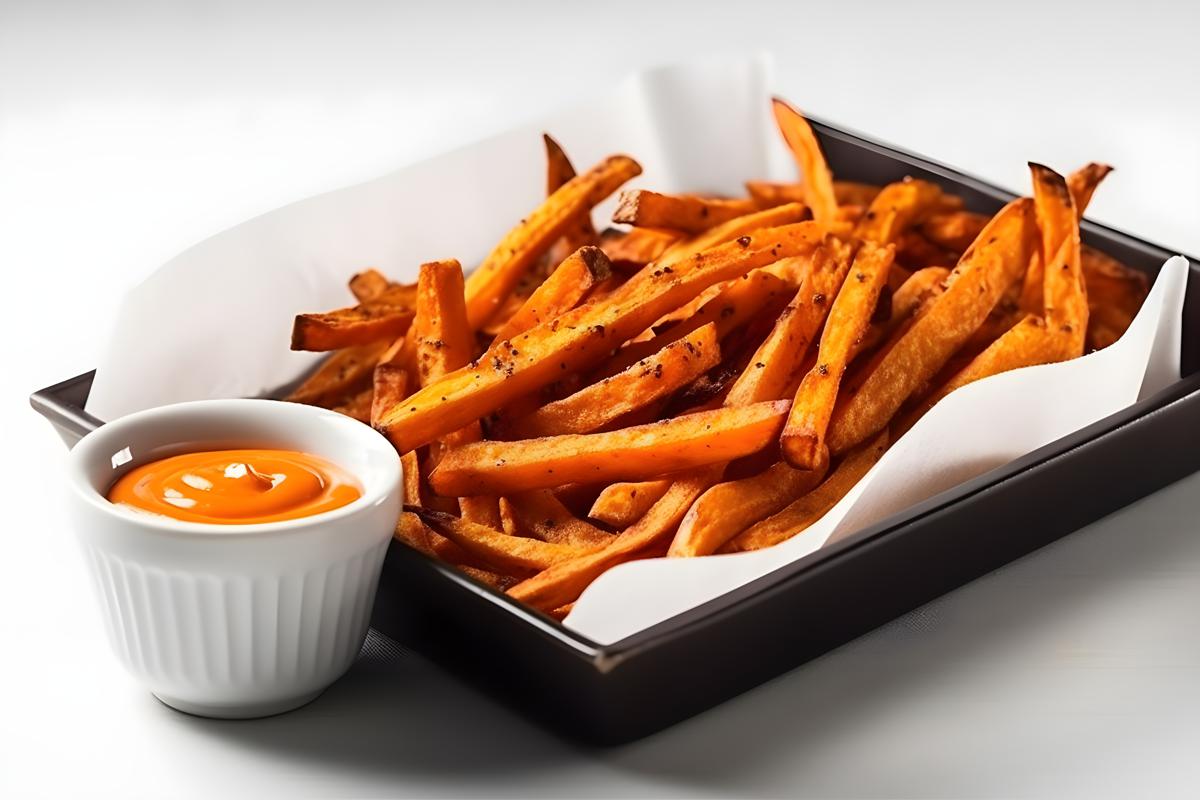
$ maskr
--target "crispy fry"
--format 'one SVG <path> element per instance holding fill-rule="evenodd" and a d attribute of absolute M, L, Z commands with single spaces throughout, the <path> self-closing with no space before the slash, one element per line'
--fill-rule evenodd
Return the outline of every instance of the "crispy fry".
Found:
<path fill-rule="evenodd" d="M 372 405 L 373 389 L 369 386 L 352 395 L 340 404 L 333 406 L 332 410 L 366 423 L 370 422 Z"/>
<path fill-rule="evenodd" d="M 701 198 L 688 195 L 666 195 L 646 190 L 630 190 L 622 193 L 618 206 L 613 216 L 613 222 L 643 228 L 674 230 L 693 234 L 702 232 L 733 219 L 758 210 L 758 205 L 751 199 L 722 200 Z"/>
<path fill-rule="evenodd" d="M 1079 217 L 1082 218 L 1095 190 L 1108 174 L 1113 171 L 1113 167 L 1104 164 L 1090 163 L 1067 176 L 1067 183 Z"/>
<path fill-rule="evenodd" d="M 791 303 L 779 316 L 771 332 L 758 348 L 749 362 L 754 368 L 745 370 L 733 384 L 726 399 L 727 404 L 734 406 L 784 398 L 800 376 L 808 352 L 849 269 L 852 252 L 849 246 L 830 237 L 813 255 L 810 271 Z"/>
<path fill-rule="evenodd" d="M 611 264 L 603 252 L 597 247 L 586 246 L 579 249 L 566 258 L 534 292 L 507 322 L 495 335 L 497 339 L 503 341 L 524 332 L 577 306 L 597 283 L 609 277 L 611 273 Z"/>
<path fill-rule="evenodd" d="M 560 239 L 551 247 L 547 255 L 546 270 L 551 271 L 567 257 L 582 247 L 597 245 L 599 239 L 591 218 L 590 207 L 578 216 L 567 228 Z M 548 197 L 576 176 L 576 171 L 561 146 L 548 134 L 543 133 L 543 138 L 547 159 L 547 188 L 546 193 Z"/>
<path fill-rule="evenodd" d="M 349 288 L 359 303 L 365 303 L 376 299 L 388 289 L 390 284 L 386 277 L 374 269 L 368 269 L 354 275 L 349 282 Z"/>
<path fill-rule="evenodd" d="M 529 538 L 510 536 L 502 532 L 443 513 L 414 506 L 406 506 L 405 511 L 416 515 L 427 525 L 465 550 L 488 563 L 506 571 L 533 572 L 543 570 L 555 564 L 576 558 L 587 553 L 588 549 L 566 544 L 547 542 Z"/>
<path fill-rule="evenodd" d="M 413 349 L 416 375 L 419 386 L 426 386 L 468 363 L 473 356 L 474 346 L 467 320 L 463 291 L 464 283 L 461 267 L 455 259 L 422 264 L 420 268 L 417 297 L 417 311 L 410 339 Z"/>
<path fill-rule="evenodd" d="M 725 289 L 699 309 L 646 340 L 631 342 L 616 352 L 599 373 L 599 377 L 609 377 L 629 369 L 704 326 L 711 324 L 715 325 L 715 335 L 718 340 L 724 339 L 731 332 L 762 313 L 775 302 L 786 296 L 788 288 L 784 281 L 764 270 L 758 270 L 728 284 Z"/>
<path fill-rule="evenodd" d="M 404 368 L 394 364 L 380 363 L 375 367 L 373 375 L 373 392 L 369 420 L 372 424 L 378 421 L 384 411 L 404 398 L 408 393 L 408 372 Z"/>
<path fill-rule="evenodd" d="M 554 609 L 576 600 L 589 583 L 612 566 L 642 556 L 653 554 L 653 548 L 662 545 L 698 496 L 720 478 L 722 465 L 711 465 L 693 470 L 673 482 L 670 488 L 637 523 L 616 536 L 610 544 L 595 552 L 554 566 L 512 587 L 508 593 L 512 597 L 539 609 Z"/>
<path fill-rule="evenodd" d="M 666 398 L 720 362 L 720 351 L 715 324 L 709 323 L 696 331 L 665 346 L 662 350 L 615 375 L 601 380 L 561 400 L 547 404 L 531 415 L 514 423 L 508 433 L 511 438 L 528 438 L 573 433 L 587 433 L 600 430 L 624 415 Z"/>
<path fill-rule="evenodd" d="M 827 445 L 833 454 L 844 452 L 884 428 L 903 402 L 934 375 L 982 323 L 1005 291 L 1027 265 L 1032 246 L 1033 202 L 1024 198 L 1009 203 L 988 225 L 951 274 L 948 287 L 889 350 L 855 394 L 843 395 L 835 408 L 827 435 Z"/>
<path fill-rule="evenodd" d="M 376 361 L 387 346 L 383 341 L 335 351 L 318 367 L 316 371 L 284 399 L 304 404 L 326 406 L 335 405 L 362 388 L 369 380 Z"/>
<path fill-rule="evenodd" d="M 612 156 L 588 172 L 569 181 L 556 191 L 537 209 L 507 234 L 466 281 L 466 304 L 471 330 L 479 329 L 496 311 L 527 269 L 584 213 L 613 192 L 622 184 L 641 172 L 641 166 L 626 156 Z"/>
<path fill-rule="evenodd" d="M 374 301 L 325 313 L 301 314 L 296 316 L 293 328 L 291 350 L 328 351 L 388 341 L 404 334 L 413 322 L 414 312 L 410 306 Z"/>
<path fill-rule="evenodd" d="M 790 403 L 784 400 L 697 413 L 656 423 L 602 433 L 561 435 L 514 442 L 478 442 L 448 452 L 429 479 L 434 490 L 442 495 L 503 494 L 552 487 L 571 482 L 604 482 L 645 479 L 718 462 L 724 462 L 759 451 L 778 433 Z"/>
<path fill-rule="evenodd" d="M 801 204 L 791 203 L 738 217 L 692 238 L 679 240 L 669 247 L 647 267 L 646 271 L 673 265 L 694 257 L 696 253 L 733 241 L 743 236 L 767 229 L 799 223 L 808 217 L 808 209 Z"/>
<path fill-rule="evenodd" d="M 599 245 L 611 261 L 613 269 L 625 274 L 632 274 L 658 258 L 673 244 L 682 238 L 677 232 L 635 228 L 627 232 L 610 228 L 601 233 Z"/>
<path fill-rule="evenodd" d="M 1046 167 L 1030 163 L 1034 179 L 1034 193 L 1038 219 L 1042 234 L 1042 253 L 1045 265 L 1044 292 L 1045 318 L 1050 329 L 1066 337 L 1065 358 L 1072 358 L 1083 354 L 1088 318 L 1088 306 L 1081 261 L 1078 220 L 1073 200 L 1064 178 Z"/>
<path fill-rule="evenodd" d="M 815 489 L 797 499 L 781 511 L 755 524 L 726 544 L 719 552 L 733 552 L 759 549 L 777 544 L 799 534 L 823 516 L 847 494 L 882 456 L 889 445 L 886 429 L 868 443 L 847 454 L 824 482 Z"/>
<path fill-rule="evenodd" d="M 838 205 L 835 194 L 831 174 L 812 128 L 797 110 L 781 98 L 772 98 L 772 108 L 777 123 L 802 175 L 802 186 L 806 205 L 811 209 L 815 220 L 825 226 L 834 222 Z"/>
<path fill-rule="evenodd" d="M 900 182 L 890 184 L 882 189 L 869 206 L 868 210 L 856 227 L 855 234 L 858 238 L 879 244 L 895 243 L 901 235 L 930 215 L 936 208 L 942 196 L 940 188 L 934 184 L 914 179 L 906 179 Z"/>
<path fill-rule="evenodd" d="M 691 557 L 711 554 L 750 526 L 778 512 L 800 497 L 812 491 L 824 478 L 829 462 L 825 460 L 812 469 L 798 470 L 781 461 L 754 475 L 738 480 L 719 483 L 705 491 L 691 506 L 681 522 L 668 552 L 669 557 Z"/>
<path fill-rule="evenodd" d="M 501 503 L 504 508 L 503 515 L 512 518 L 522 532 L 544 541 L 587 547 L 598 544 L 605 544 L 611 541 L 612 535 L 574 516 L 550 490 L 542 489 L 501 498 Z"/>
<path fill-rule="evenodd" d="M 589 518 L 603 523 L 617 529 L 628 527 L 642 517 L 649 509 L 671 487 L 672 479 L 658 479 L 657 480 L 633 482 L 618 482 L 604 488 L 594 502 L 588 514 Z"/>
<path fill-rule="evenodd" d="M 809 222 L 747 234 L 738 240 L 709 250 L 666 273 L 633 278 L 603 302 L 585 305 L 523 333 L 503 349 L 492 346 L 475 367 L 460 370 L 417 392 L 387 413 L 379 425 L 401 452 L 423 445 L 488 414 L 509 401 L 531 393 L 563 373 L 582 370 L 597 363 L 618 344 L 641 331 L 672 308 L 677 307 L 712 284 L 736 277 L 778 259 L 811 251 L 820 239 L 820 228 Z M 635 294 L 623 294 L 635 280 L 640 286 Z"/>
<path fill-rule="evenodd" d="M 833 302 L 821 340 L 816 364 L 803 379 L 796 393 L 780 442 L 782 455 L 795 468 L 812 470 L 828 460 L 825 436 L 837 397 L 842 378 L 855 348 L 866 332 L 894 257 L 894 249 L 891 245 L 880 247 L 865 242 L 856 255 L 849 274 Z"/>
<path fill-rule="evenodd" d="M 892 295 L 892 319 L 894 323 L 908 318 L 928 299 L 940 292 L 942 286 L 951 273 L 948 267 L 927 267 L 913 273 Z"/>

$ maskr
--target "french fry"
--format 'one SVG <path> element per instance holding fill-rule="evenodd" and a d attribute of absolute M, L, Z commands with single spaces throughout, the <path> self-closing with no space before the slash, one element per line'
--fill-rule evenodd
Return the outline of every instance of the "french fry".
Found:
<path fill-rule="evenodd" d="M 692 313 L 646 340 L 631 342 L 616 352 L 599 373 L 598 377 L 609 377 L 632 368 L 642 361 L 652 357 L 671 344 L 710 324 L 714 325 L 716 339 L 721 340 L 786 296 L 788 289 L 786 282 L 765 270 L 758 270 L 730 283 L 722 292 Z"/>
<path fill-rule="evenodd" d="M 796 109 L 780 98 L 772 98 L 772 108 L 777 123 L 802 175 L 802 188 L 807 206 L 812 210 L 813 217 L 819 224 L 830 225 L 835 219 L 838 205 L 834 190 L 832 176 L 813 131 L 808 123 Z"/>
<path fill-rule="evenodd" d="M 849 246 L 831 237 L 813 255 L 811 268 L 790 304 L 779 316 L 771 332 L 758 348 L 750 361 L 752 368 L 746 369 L 734 382 L 725 400 L 730 405 L 739 406 L 761 401 L 783 399 L 799 377 L 812 343 L 821 327 L 850 267 L 852 252 Z"/>
<path fill-rule="evenodd" d="M 1113 171 L 1113 166 L 1097 163 L 1090 163 L 1067 176 L 1067 183 L 1079 217 L 1082 218 L 1095 190 L 1108 174 Z"/>
<path fill-rule="evenodd" d="M 757 180 L 745 181 L 744 185 L 750 197 L 762 207 L 768 208 L 789 203 L 804 203 L 805 199 L 803 189 L 799 183 L 785 183 Z"/>
<path fill-rule="evenodd" d="M 576 177 L 576 171 L 560 144 L 548 134 L 543 133 L 543 141 L 547 158 L 547 196 L 551 196 L 560 188 Z M 581 247 L 595 244 L 598 236 L 592 223 L 590 209 L 580 214 L 564 236 L 564 255 L 573 252 Z"/>
<path fill-rule="evenodd" d="M 312 405 L 328 406 L 337 404 L 361 388 L 368 382 L 377 359 L 387 348 L 386 342 L 376 342 L 369 344 L 335 351 L 324 361 L 310 377 L 285 398 L 289 401 Z"/>
<path fill-rule="evenodd" d="M 655 320 L 713 284 L 736 277 L 782 258 L 812 251 L 821 238 L 821 229 L 810 222 L 765 230 L 709 250 L 666 273 L 644 275 L 636 295 L 621 294 L 637 277 L 600 303 L 588 304 L 535 327 L 505 345 L 494 346 L 472 367 L 464 368 L 421 390 L 392 408 L 378 425 L 401 452 L 421 446 L 486 415 L 515 398 L 524 396 L 555 380 L 559 375 L 593 366 L 620 343 L 645 329 Z"/>
<path fill-rule="evenodd" d="M 508 535 L 502 532 L 451 515 L 414 506 L 406 506 L 405 511 L 417 515 L 426 525 L 447 538 L 469 553 L 503 570 L 528 573 L 543 570 L 555 564 L 576 558 L 587 553 L 587 549 L 576 546 Z"/>
<path fill-rule="evenodd" d="M 409 381 L 408 371 L 398 365 L 386 363 L 380 363 L 374 368 L 372 402 L 370 410 L 369 421 L 373 424 L 380 419 L 384 411 L 407 396 Z"/>
<path fill-rule="evenodd" d="M 392 340 L 404 334 L 412 323 L 415 314 L 412 307 L 377 301 L 373 301 L 325 313 L 300 314 L 296 316 L 293 327 L 291 349 L 305 351 L 328 351 Z"/>
<path fill-rule="evenodd" d="M 1034 194 L 1039 224 L 1042 232 L 1042 252 L 1045 266 L 1044 289 L 1045 317 L 1049 328 L 1065 337 L 1065 358 L 1074 358 L 1083 354 L 1088 318 L 1088 305 L 1081 260 L 1078 218 L 1071 193 L 1064 178 L 1046 167 L 1030 163 L 1034 180 Z"/>
<path fill-rule="evenodd" d="M 413 350 L 415 369 L 418 385 L 426 386 L 469 362 L 473 356 L 474 344 L 470 330 L 466 325 L 466 309 L 464 301 L 464 280 L 460 264 L 453 259 L 422 264 L 419 273 L 417 297 L 417 311 L 410 339 Z"/>
<path fill-rule="evenodd" d="M 940 267 L 956 263 L 960 254 L 943 248 L 935 244 L 923 236 L 919 231 L 909 230 L 900 235 L 896 241 L 896 263 L 914 271 L 930 267 Z"/>
<path fill-rule="evenodd" d="M 739 217 L 717 226 L 697 236 L 680 240 L 670 246 L 644 270 L 651 272 L 664 266 L 671 266 L 692 258 L 698 253 L 762 230 L 789 225 L 803 221 L 809 216 L 807 207 L 797 203 L 790 203 Z"/>
<path fill-rule="evenodd" d="M 622 529 L 631 525 L 643 516 L 655 502 L 663 496 L 670 487 L 673 481 L 669 479 L 656 479 L 658 480 L 631 482 L 618 482 L 605 487 L 596 498 L 588 514 L 589 518 L 605 524 L 616 529 Z"/>
<path fill-rule="evenodd" d="M 718 480 L 723 469 L 722 465 L 711 465 L 690 471 L 673 482 L 670 488 L 638 522 L 616 536 L 611 543 L 592 553 L 556 565 L 508 589 L 510 596 L 536 608 L 548 611 L 575 601 L 590 582 L 612 566 L 639 557 L 656 554 L 653 549 L 662 545 L 697 497 Z"/>
<path fill-rule="evenodd" d="M 359 303 L 369 302 L 376 299 L 386 291 L 390 284 L 386 277 L 374 269 L 368 269 L 354 275 L 349 282 L 349 288 Z"/>
<path fill-rule="evenodd" d="M 502 515 L 511 518 L 522 532 L 544 541 L 586 547 L 611 542 L 612 535 L 574 516 L 550 490 L 542 489 L 501 498 Z"/>
<path fill-rule="evenodd" d="M 827 460 L 812 469 L 796 469 L 781 461 L 752 476 L 716 484 L 697 498 L 682 520 L 668 551 L 668 557 L 692 557 L 712 554 L 748 527 L 780 511 L 794 501 L 813 490 L 824 479 L 828 466 Z"/>
<path fill-rule="evenodd" d="M 940 188 L 929 182 L 911 179 L 907 179 L 884 187 L 870 204 L 866 213 L 855 228 L 855 237 L 879 244 L 895 243 L 901 235 L 934 212 L 942 196 Z"/>
<path fill-rule="evenodd" d="M 733 552 L 762 549 L 789 539 L 802 532 L 823 516 L 852 489 L 882 456 L 889 443 L 886 429 L 868 443 L 847 454 L 830 474 L 828 478 L 815 489 L 798 498 L 781 511 L 753 525 L 720 548 L 719 552 Z"/>
<path fill-rule="evenodd" d="M 982 323 L 1008 287 L 1014 282 L 1029 261 L 1034 226 L 1032 200 L 1022 198 L 1009 203 L 987 226 L 951 274 L 948 286 L 885 355 L 857 392 L 843 396 L 835 408 L 827 434 L 827 444 L 832 454 L 842 453 L 883 429 L 905 400 L 921 386 L 931 379 Z"/>
<path fill-rule="evenodd" d="M 625 274 L 632 274 L 658 258 L 673 244 L 681 239 L 681 235 L 676 232 L 647 229 L 633 229 L 628 232 L 609 228 L 600 235 L 599 246 L 609 258 L 613 269 Z"/>
<path fill-rule="evenodd" d="M 950 269 L 946 267 L 928 267 L 914 272 L 892 295 L 892 322 L 898 322 L 908 318 L 927 300 L 939 293 L 943 284 L 950 275 Z"/>
<path fill-rule="evenodd" d="M 465 285 L 467 314 L 472 330 L 477 330 L 492 316 L 526 271 L 583 214 L 617 189 L 620 185 L 642 172 L 636 161 L 625 156 L 612 156 L 584 174 L 570 180 L 556 191 L 539 207 L 507 234 L 469 277 Z"/>
<path fill-rule="evenodd" d="M 693 234 L 702 232 L 733 219 L 758 210 L 758 205 L 751 199 L 718 200 L 686 195 L 667 195 L 645 190 L 630 190 L 622 193 L 612 222 L 643 228 L 674 230 Z"/>
<path fill-rule="evenodd" d="M 497 340 L 506 340 L 524 332 L 577 306 L 597 283 L 608 278 L 611 273 L 611 262 L 598 247 L 586 246 L 580 248 L 567 257 L 533 293 L 495 334 Z"/>
<path fill-rule="evenodd" d="M 431 487 L 441 495 L 506 494 L 556 486 L 572 482 L 609 483 L 619 480 L 641 480 L 746 456 L 763 448 L 779 433 L 790 401 L 777 401 L 697 413 L 656 423 L 602 433 L 573 434 L 513 442 L 486 441 L 465 445 L 447 453 L 430 477 Z"/>
<path fill-rule="evenodd" d="M 720 362 L 720 351 L 715 324 L 709 324 L 665 346 L 662 350 L 615 375 L 601 380 L 561 400 L 547 404 L 534 413 L 514 423 L 506 433 L 509 438 L 529 438 L 574 433 L 588 433 L 599 430 L 625 415 L 666 398 Z"/>
<path fill-rule="evenodd" d="M 797 391 L 780 441 L 781 451 L 786 461 L 797 469 L 813 470 L 828 460 L 825 436 L 837 397 L 841 381 L 855 348 L 867 331 L 894 257 L 894 248 L 890 245 L 881 248 L 865 241 L 856 255 L 848 275 L 834 301 L 821 340 L 816 364 L 804 377 Z M 886 188 L 879 196 L 883 197 L 888 193 Z"/>
<path fill-rule="evenodd" d="M 869 207 L 884 188 L 880 186 L 858 182 L 834 180 L 833 185 L 835 198 L 839 206 L 854 206 Z"/>

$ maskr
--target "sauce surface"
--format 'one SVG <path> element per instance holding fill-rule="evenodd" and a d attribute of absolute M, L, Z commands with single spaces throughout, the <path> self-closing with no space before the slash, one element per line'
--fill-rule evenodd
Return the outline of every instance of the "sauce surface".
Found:
<path fill-rule="evenodd" d="M 322 513 L 348 504 L 362 496 L 361 486 L 349 473 L 326 459 L 304 452 L 270 449 L 235 449 L 187 453 L 158 460 L 137 467 L 116 481 L 107 496 L 110 502 L 185 521 L 216 524 L 252 524 L 294 519 Z"/>

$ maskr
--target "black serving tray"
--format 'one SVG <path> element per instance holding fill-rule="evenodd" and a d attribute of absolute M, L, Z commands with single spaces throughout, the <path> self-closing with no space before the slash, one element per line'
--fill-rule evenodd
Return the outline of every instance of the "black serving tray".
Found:
<path fill-rule="evenodd" d="M 1182 379 L 1161 393 L 997 469 L 971 480 L 707 603 L 611 645 L 602 646 L 399 543 L 389 548 L 372 619 L 373 628 L 431 657 L 560 732 L 591 743 L 616 744 L 644 736 L 712 706 L 846 642 L 946 592 L 1058 538 L 1200 468 L 1200 271 L 1193 257 L 1184 311 Z M 969 209 L 990 214 L 1014 196 L 1009 192 L 938 163 L 817 121 L 813 125 L 835 174 L 843 179 L 882 184 L 910 175 L 929 180 L 962 197 Z M 86 373 L 33 394 L 31 404 L 52 422 L 68 445 L 103 423 L 83 410 L 94 373 Z M 1083 241 L 1152 276 L 1174 252 L 1086 220 L 1082 226 Z"/>

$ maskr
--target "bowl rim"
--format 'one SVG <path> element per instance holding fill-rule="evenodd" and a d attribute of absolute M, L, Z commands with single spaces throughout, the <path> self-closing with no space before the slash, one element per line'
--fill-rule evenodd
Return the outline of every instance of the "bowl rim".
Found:
<path fill-rule="evenodd" d="M 402 467 L 399 455 L 388 440 L 368 425 L 328 409 L 272 399 L 227 398 L 190 401 L 160 406 L 135 412 L 103 425 L 82 438 L 68 454 L 68 479 L 72 493 L 88 507 L 100 513 L 118 518 L 124 523 L 158 535 L 187 538 L 216 536 L 242 538 L 265 537 L 333 524 L 379 506 L 400 494 Z M 356 447 L 380 455 L 379 463 L 371 468 L 383 472 L 369 477 L 350 470 L 335 456 L 316 452 L 351 472 L 363 487 L 362 495 L 350 503 L 324 512 L 292 519 L 261 523 L 201 523 L 131 510 L 111 502 L 89 477 L 88 467 L 98 459 L 111 460 L 112 439 L 120 439 L 130 428 L 214 411 L 229 416 L 270 415 L 277 425 L 281 416 L 289 415 L 297 427 L 315 420 L 339 430 L 338 435 Z M 170 447 L 169 440 L 160 446 Z M 281 441 L 279 447 L 289 447 Z"/>

